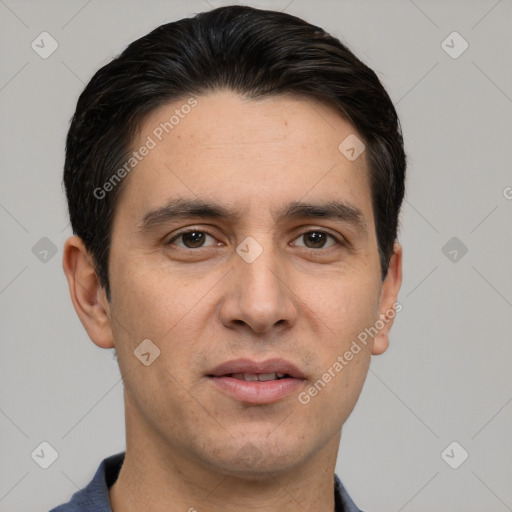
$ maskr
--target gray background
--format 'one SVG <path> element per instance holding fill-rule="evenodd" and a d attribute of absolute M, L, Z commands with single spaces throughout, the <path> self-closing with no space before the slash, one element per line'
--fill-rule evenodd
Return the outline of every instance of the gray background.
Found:
<path fill-rule="evenodd" d="M 512 174 L 510 170 L 512 114 L 512 4 L 511 0 L 439 1 L 413 0 L 361 1 L 284 0 L 245 3 L 285 11 L 324 27 L 347 43 L 361 59 L 376 70 L 396 104 L 402 122 L 409 162 L 406 200 L 402 216 L 400 239 L 404 247 L 404 280 L 400 298 L 403 307 L 392 330 L 390 351 L 374 359 L 360 400 L 344 429 L 337 471 L 357 504 L 370 512 L 399 511 L 512 511 L 512 383 L 510 378 L 512 311 Z M 124 424 L 121 379 L 112 351 L 99 349 L 89 340 L 72 307 L 61 265 L 63 241 L 71 234 L 61 182 L 65 134 L 79 94 L 94 72 L 132 41 L 160 24 L 225 4 L 217 1 L 42 1 L 0 0 L 1 67 L 0 78 L 0 123 L 2 264 L 0 268 L 1 340 L 0 377 L 0 511 L 43 511 L 69 499 L 72 493 L 89 482 L 101 459 L 124 449 Z M 49 32 L 60 46 L 48 59 L 42 59 L 30 45 L 43 30 Z M 56 449 L 60 457 L 44 471 L 30 455 L 45 440 Z M 452 469 L 440 454 L 455 440 L 470 456 L 458 469 Z M 456 30 L 470 45 L 457 59 L 448 56 L 441 42 Z M 40 253 L 45 236 L 55 245 L 56 255 Z M 461 39 L 447 39 L 452 51 L 461 50 Z M 449 452 L 451 464 L 460 460 L 461 447 Z M 441 250 L 453 236 L 459 241 Z"/>

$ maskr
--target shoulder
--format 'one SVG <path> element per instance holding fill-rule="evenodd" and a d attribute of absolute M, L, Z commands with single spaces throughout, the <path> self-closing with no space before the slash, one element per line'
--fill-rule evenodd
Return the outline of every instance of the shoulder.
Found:
<path fill-rule="evenodd" d="M 75 492 L 67 503 L 62 504 L 50 510 L 50 512 L 112 512 L 109 499 L 108 489 L 116 480 L 124 459 L 125 451 L 111 456 L 103 460 L 100 464 L 93 478 L 87 486 Z"/>
<path fill-rule="evenodd" d="M 357 506 L 351 498 L 338 476 L 336 474 L 334 475 L 335 481 L 335 512 L 364 512 L 361 510 Z"/>

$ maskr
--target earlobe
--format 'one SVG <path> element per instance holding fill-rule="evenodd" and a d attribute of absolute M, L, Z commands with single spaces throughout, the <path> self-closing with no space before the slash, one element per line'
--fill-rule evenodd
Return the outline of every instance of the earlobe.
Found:
<path fill-rule="evenodd" d="M 380 305 L 376 325 L 378 332 L 374 339 L 372 349 L 372 355 L 379 355 L 385 352 L 389 346 L 389 333 L 393 324 L 395 316 L 401 309 L 401 305 L 398 301 L 398 295 L 402 280 L 402 249 L 399 243 L 395 241 L 393 255 L 391 256 L 387 274 L 382 286 Z"/>
<path fill-rule="evenodd" d="M 77 315 L 92 341 L 101 348 L 112 348 L 114 346 L 107 301 L 104 299 L 105 295 L 93 266 L 92 259 L 81 238 L 77 236 L 72 236 L 64 243 L 62 266 L 67 279 L 71 298 Z"/>

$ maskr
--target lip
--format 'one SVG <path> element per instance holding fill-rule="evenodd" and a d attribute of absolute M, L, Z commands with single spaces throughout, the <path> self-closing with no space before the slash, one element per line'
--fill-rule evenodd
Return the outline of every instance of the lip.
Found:
<path fill-rule="evenodd" d="M 251 404 L 265 404 L 274 403 L 285 398 L 304 385 L 305 376 L 295 365 L 282 359 L 272 359 L 259 362 L 248 359 L 238 359 L 225 362 L 213 369 L 207 376 L 210 381 L 218 389 L 241 402 Z M 283 373 L 289 376 L 278 380 L 266 381 L 246 381 L 234 378 L 229 375 L 238 373 L 250 373 L 254 374 L 277 373 Z"/>

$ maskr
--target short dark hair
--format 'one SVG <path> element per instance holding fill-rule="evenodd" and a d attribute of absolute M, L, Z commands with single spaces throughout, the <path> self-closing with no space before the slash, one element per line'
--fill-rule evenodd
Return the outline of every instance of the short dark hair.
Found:
<path fill-rule="evenodd" d="M 287 94 L 317 100 L 333 108 L 351 122 L 364 140 L 369 167 L 373 212 L 375 220 L 382 279 L 386 276 L 397 235 L 399 213 L 404 194 L 406 159 L 399 120 L 391 100 L 375 73 L 355 56 L 345 45 L 322 29 L 290 14 L 244 6 L 227 6 L 162 25 L 129 45 L 120 55 L 97 71 L 79 97 L 67 136 L 64 181 L 73 232 L 81 238 L 92 257 L 96 272 L 109 300 L 108 260 L 114 214 L 123 183 L 98 199 L 96 190 L 111 179 L 130 156 L 131 145 L 145 117 L 160 105 L 187 97 L 228 89 L 252 99 Z"/>

